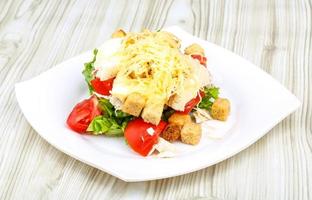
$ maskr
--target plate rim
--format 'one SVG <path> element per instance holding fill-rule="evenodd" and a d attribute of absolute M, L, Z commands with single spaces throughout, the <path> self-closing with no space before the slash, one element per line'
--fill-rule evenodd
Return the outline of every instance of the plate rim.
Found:
<path fill-rule="evenodd" d="M 286 88 L 269 74 L 249 61 L 242 57 L 222 47 L 192 35 L 179 27 L 173 26 L 165 29 L 171 32 L 172 30 L 181 32 L 189 37 L 202 41 L 207 42 L 232 54 L 246 61 L 257 70 L 261 72 L 267 76 L 282 88 L 286 90 L 291 97 L 294 98 L 294 103 L 292 107 L 286 112 L 268 128 L 260 134 L 253 138 L 246 144 L 235 151 L 232 151 L 226 155 L 214 161 L 207 165 L 200 163 L 202 165 L 195 166 L 187 171 L 179 171 L 176 173 L 164 174 L 161 176 L 153 176 L 145 178 L 141 177 L 137 178 L 128 176 L 122 172 L 118 172 L 109 167 L 106 168 L 94 162 L 89 162 L 89 159 L 84 159 L 73 153 L 69 151 L 60 144 L 52 141 L 46 137 L 46 135 L 41 133 L 36 123 L 34 124 L 31 119 L 28 112 L 26 112 L 21 99 L 22 92 L 21 91 L 26 83 L 30 84 L 37 81 L 46 73 L 51 73 L 51 70 L 55 70 L 61 67 L 61 63 L 71 60 L 77 59 L 77 57 L 81 57 L 82 55 L 89 54 L 91 50 L 82 53 L 69 59 L 65 60 L 44 72 L 28 80 L 20 82 L 15 84 L 15 93 L 18 104 L 21 110 L 27 121 L 38 134 L 46 141 L 51 145 L 60 151 L 72 157 L 73 158 L 114 176 L 124 181 L 129 182 L 148 181 L 161 179 L 178 176 L 190 173 L 209 167 L 229 158 L 246 149 L 257 141 L 265 135 L 274 127 L 301 106 L 301 103 L 298 98 L 294 95 Z"/>

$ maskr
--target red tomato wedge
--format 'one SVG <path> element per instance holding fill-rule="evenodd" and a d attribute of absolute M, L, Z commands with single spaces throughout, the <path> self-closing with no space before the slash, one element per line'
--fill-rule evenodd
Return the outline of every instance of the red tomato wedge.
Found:
<path fill-rule="evenodd" d="M 98 78 L 94 78 L 96 79 L 91 80 L 91 84 L 95 92 L 96 92 L 102 95 L 110 95 L 110 91 L 112 90 L 114 78 L 109 79 L 102 81 Z"/>
<path fill-rule="evenodd" d="M 82 101 L 75 106 L 71 112 L 67 119 L 67 123 L 70 128 L 75 131 L 79 133 L 85 133 L 89 125 L 93 119 L 97 116 L 101 114 L 101 113 L 100 109 L 96 106 L 98 105 L 98 101 L 96 97 L 94 96 L 89 97 L 91 98 Z"/>
<path fill-rule="evenodd" d="M 194 98 L 189 101 L 185 106 L 184 111 L 180 111 L 179 113 L 187 114 L 191 112 L 194 107 L 201 101 L 202 97 L 206 96 L 205 95 L 204 92 L 200 91 L 198 95 Z"/>
<path fill-rule="evenodd" d="M 128 123 L 126 128 L 125 129 L 125 137 L 128 143 L 132 149 L 138 153 L 143 156 L 147 156 L 153 147 L 153 145 L 157 143 L 158 142 L 158 138 L 161 132 L 163 131 L 167 124 L 166 122 L 162 121 L 157 125 L 154 125 L 150 123 L 144 122 L 142 118 L 138 118 L 133 120 Z M 147 129 L 151 128 L 155 131 L 154 132 L 153 134 L 149 134 L 147 130 Z"/>
<path fill-rule="evenodd" d="M 207 58 L 204 56 L 199 55 L 195 54 L 197 55 L 192 55 L 190 56 L 194 59 L 197 59 L 200 63 L 202 65 L 206 66 Z"/>

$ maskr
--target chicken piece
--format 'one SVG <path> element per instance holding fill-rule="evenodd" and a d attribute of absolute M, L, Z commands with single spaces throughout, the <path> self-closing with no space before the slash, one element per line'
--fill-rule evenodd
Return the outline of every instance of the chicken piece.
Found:
<path fill-rule="evenodd" d="M 169 106 L 175 110 L 180 111 L 184 111 L 185 107 L 186 104 L 192 99 L 196 97 L 198 89 L 197 91 L 195 91 L 191 88 L 184 87 L 183 89 L 184 89 L 183 93 L 182 93 L 179 95 L 176 94 L 172 95 L 168 101 L 168 106 Z"/>
<path fill-rule="evenodd" d="M 211 109 L 210 113 L 213 119 L 216 119 L 222 121 L 226 121 L 229 115 L 230 111 L 230 103 L 228 99 L 220 98 L 219 98 L 215 100 L 211 108 Z"/>
<path fill-rule="evenodd" d="M 183 127 L 181 131 L 181 141 L 186 144 L 188 144 L 195 145 L 199 143 L 201 136 L 201 132 L 202 132 L 200 123 L 198 124 L 191 122 L 187 122 Z"/>
<path fill-rule="evenodd" d="M 205 56 L 204 49 L 199 45 L 195 43 L 194 43 L 189 46 L 185 48 L 184 53 L 187 55 L 196 55 L 194 54 L 198 55 Z"/>
<path fill-rule="evenodd" d="M 145 105 L 146 101 L 145 97 L 141 95 L 138 93 L 131 93 L 126 99 L 122 107 L 122 111 L 127 113 L 138 117 L 140 114 Z"/>
<path fill-rule="evenodd" d="M 179 125 L 175 124 L 168 124 L 163 132 L 162 131 L 161 137 L 170 142 L 173 142 L 179 139 L 181 134 L 181 127 Z"/>
<path fill-rule="evenodd" d="M 168 120 L 169 124 L 173 124 L 178 125 L 181 129 L 183 126 L 183 125 L 192 121 L 190 116 L 187 114 L 183 114 L 179 113 L 175 112 L 177 113 L 172 114 L 169 118 Z"/>
<path fill-rule="evenodd" d="M 159 138 L 158 143 L 154 145 L 154 149 L 156 149 L 159 153 L 155 156 L 165 158 L 172 157 L 176 156 L 179 152 L 179 151 L 176 147 L 176 146 L 165 140 L 161 138 Z M 154 152 L 152 149 L 151 153 Z"/>
<path fill-rule="evenodd" d="M 167 103 L 167 105 L 174 109 L 178 111 L 183 111 L 187 103 L 198 95 L 198 90 L 203 87 L 209 85 L 211 85 L 212 80 L 211 75 L 207 69 L 207 68 L 202 65 L 196 60 L 193 59 L 189 56 L 184 56 L 188 58 L 185 60 L 189 63 L 192 68 L 193 74 L 192 72 L 192 76 L 187 79 L 186 79 L 183 85 L 183 90 L 178 93 L 180 94 L 173 94 L 169 99 Z"/>
<path fill-rule="evenodd" d="M 204 122 L 208 120 L 212 120 L 212 118 L 208 110 L 199 108 L 196 108 L 196 111 L 192 113 L 195 119 L 196 124 L 197 123 L 201 123 Z"/>
<path fill-rule="evenodd" d="M 211 85 L 212 83 L 212 77 L 209 71 L 205 66 L 201 65 L 198 61 L 194 59 L 189 59 L 192 61 L 190 61 L 193 67 L 194 71 L 194 76 L 196 77 L 195 79 L 199 81 L 200 87 L 205 87 L 203 86 Z"/>
<path fill-rule="evenodd" d="M 146 104 L 141 115 L 142 119 L 146 122 L 148 122 L 156 125 L 160 122 L 164 106 L 164 104 L 162 103 L 156 103 L 151 101 Z"/>
<path fill-rule="evenodd" d="M 121 29 L 117 29 L 112 35 L 111 37 L 114 38 L 121 38 L 126 36 L 126 32 Z"/>

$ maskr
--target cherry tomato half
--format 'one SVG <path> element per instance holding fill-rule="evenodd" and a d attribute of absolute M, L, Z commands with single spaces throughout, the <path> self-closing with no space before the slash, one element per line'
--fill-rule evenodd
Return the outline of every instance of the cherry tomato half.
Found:
<path fill-rule="evenodd" d="M 67 119 L 67 123 L 70 128 L 75 131 L 79 133 L 85 133 L 91 121 L 97 116 L 101 114 L 101 112 L 97 106 L 98 105 L 98 101 L 96 97 L 94 96 L 89 97 L 91 98 L 82 101 L 75 106 L 71 112 Z"/>
<path fill-rule="evenodd" d="M 125 130 L 125 137 L 128 143 L 132 149 L 138 153 L 143 156 L 147 156 L 153 147 L 153 145 L 157 143 L 159 135 L 163 131 L 167 124 L 166 122 L 162 121 L 157 125 L 154 125 L 150 123 L 145 122 L 140 117 L 129 122 Z M 147 130 L 147 129 L 151 128 L 155 131 L 154 132 L 153 134 L 149 134 Z"/>
<path fill-rule="evenodd" d="M 91 84 L 95 92 L 96 92 L 102 95 L 110 95 L 110 91 L 112 90 L 114 78 L 109 79 L 102 81 L 98 78 L 94 78 L 96 79 L 91 80 Z"/>
<path fill-rule="evenodd" d="M 207 58 L 205 56 L 197 55 L 198 54 L 194 55 L 196 54 L 190 56 L 194 59 L 197 59 L 200 63 L 202 65 L 206 66 Z"/>
<path fill-rule="evenodd" d="M 179 113 L 187 114 L 191 112 L 194 107 L 201 101 L 202 97 L 204 97 L 205 93 L 204 95 L 204 92 L 200 91 L 198 95 L 194 98 L 189 101 L 185 106 L 184 111 L 180 111 Z"/>

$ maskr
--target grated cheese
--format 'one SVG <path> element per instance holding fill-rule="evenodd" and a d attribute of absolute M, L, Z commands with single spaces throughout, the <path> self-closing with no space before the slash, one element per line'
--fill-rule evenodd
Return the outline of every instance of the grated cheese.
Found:
<path fill-rule="evenodd" d="M 151 32 L 146 30 L 139 33 L 127 33 L 126 38 L 111 39 L 104 43 L 99 49 L 96 61 L 95 62 L 96 76 L 103 80 L 116 76 L 111 94 L 123 103 L 127 96 L 134 92 L 138 93 L 145 97 L 148 103 L 158 105 L 168 105 L 176 110 L 183 110 L 186 103 L 197 95 L 198 90 L 205 85 L 210 84 L 211 81 L 209 71 L 189 56 L 181 53 L 179 40 L 175 36 L 170 33 L 161 31 L 159 32 Z"/>
<path fill-rule="evenodd" d="M 118 67 L 119 71 L 114 82 L 114 86 L 111 94 L 123 101 L 125 97 L 134 92 L 137 92 L 149 99 L 156 104 L 163 103 L 163 104 L 167 103 L 172 95 L 183 96 L 188 89 L 188 96 L 186 101 L 195 97 L 197 92 L 201 86 L 199 80 L 194 74 L 194 69 L 192 64 L 192 60 L 189 56 L 183 55 L 179 49 L 172 47 L 168 41 L 168 37 L 161 37 L 157 35 L 165 34 L 162 32 L 145 32 L 141 33 L 131 34 L 123 40 L 123 47 L 118 55 L 123 59 L 121 59 Z M 133 44 L 129 45 L 130 40 Z"/>

